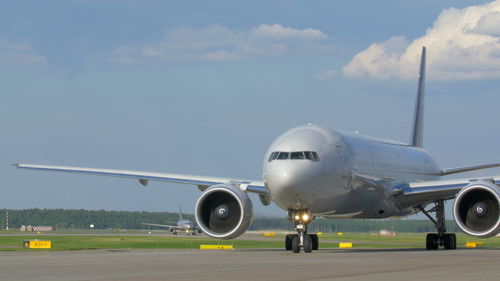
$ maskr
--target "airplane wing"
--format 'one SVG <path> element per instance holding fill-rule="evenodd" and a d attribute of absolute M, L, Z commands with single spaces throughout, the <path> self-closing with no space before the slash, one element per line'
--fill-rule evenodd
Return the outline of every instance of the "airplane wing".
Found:
<path fill-rule="evenodd" d="M 243 191 L 255 193 L 268 196 L 269 192 L 262 181 L 243 180 L 218 177 L 210 177 L 190 175 L 173 174 L 165 173 L 124 170 L 106 169 L 77 167 L 65 166 L 38 165 L 28 164 L 15 164 L 13 165 L 20 169 L 41 170 L 46 171 L 75 173 L 91 175 L 109 176 L 116 177 L 136 179 L 143 185 L 146 186 L 150 180 L 155 181 L 160 181 L 176 183 L 197 185 L 202 190 L 203 190 L 213 185 L 222 184 L 234 184 L 239 186 Z"/>
<path fill-rule="evenodd" d="M 438 200 L 445 199 L 443 200 L 453 199 L 462 188 L 474 182 L 487 182 L 499 185 L 500 183 L 500 176 L 495 177 L 485 178 L 452 179 L 446 180 L 427 181 L 415 182 L 399 185 L 394 188 L 394 195 L 398 197 L 401 203 L 405 206 L 413 206 L 424 205 Z"/>
<path fill-rule="evenodd" d="M 175 228 L 175 226 L 171 225 L 154 224 L 150 223 L 142 223 L 142 225 L 153 226 L 159 227 L 170 228 Z"/>

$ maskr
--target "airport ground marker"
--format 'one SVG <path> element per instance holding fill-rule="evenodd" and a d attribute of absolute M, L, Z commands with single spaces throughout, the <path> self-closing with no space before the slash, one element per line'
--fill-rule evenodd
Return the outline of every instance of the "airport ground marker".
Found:
<path fill-rule="evenodd" d="M 230 249 L 230 250 L 234 249 L 234 246 L 232 245 L 213 245 L 201 244 L 200 247 L 200 249 L 218 250 L 226 250 Z"/>
<path fill-rule="evenodd" d="M 339 243 L 339 248 L 351 248 L 353 247 L 353 243 Z"/>

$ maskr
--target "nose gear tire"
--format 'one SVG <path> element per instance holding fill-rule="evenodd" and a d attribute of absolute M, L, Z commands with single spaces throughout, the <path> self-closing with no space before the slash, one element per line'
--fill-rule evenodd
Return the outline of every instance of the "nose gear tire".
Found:
<path fill-rule="evenodd" d="M 297 236 L 292 234 L 287 234 L 285 238 L 285 250 L 287 251 L 291 251 L 292 249 L 292 240 L 294 236 Z"/>
<path fill-rule="evenodd" d="M 311 235 L 304 235 L 303 242 L 303 248 L 305 253 L 311 253 L 313 249 L 313 244 L 312 240 Z"/>
<path fill-rule="evenodd" d="M 299 253 L 300 251 L 300 244 L 299 246 L 300 241 L 298 235 L 294 235 L 292 239 L 292 252 L 295 253 Z"/>
<path fill-rule="evenodd" d="M 312 250 L 318 250 L 319 246 L 319 239 L 317 234 L 311 234 L 310 237 L 311 235 L 312 243 Z"/>

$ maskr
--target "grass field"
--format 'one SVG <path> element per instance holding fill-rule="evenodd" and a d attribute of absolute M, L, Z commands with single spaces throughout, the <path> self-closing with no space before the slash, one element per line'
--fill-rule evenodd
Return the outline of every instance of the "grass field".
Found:
<path fill-rule="evenodd" d="M 200 244 L 227 244 L 234 245 L 235 248 L 276 248 L 281 247 L 282 242 L 276 241 L 263 241 L 241 240 L 220 241 L 204 237 L 202 238 L 181 237 L 159 236 L 78 236 L 79 235 L 49 236 L 37 235 L 35 236 L 0 236 L 0 251 L 17 250 L 27 250 L 31 251 L 39 249 L 26 249 L 22 248 L 23 241 L 32 239 L 47 240 L 52 241 L 52 250 L 77 250 L 100 249 L 199 249 Z"/>
<path fill-rule="evenodd" d="M 274 237 L 266 238 L 259 234 L 246 235 L 239 239 L 223 241 L 203 237 L 167 236 L 158 236 L 145 234 L 141 235 L 99 234 L 88 234 L 84 235 L 72 234 L 49 235 L 37 234 L 28 235 L 21 233 L 11 233 L 4 235 L 0 231 L 0 251 L 39 251 L 35 249 L 25 249 L 21 247 L 24 240 L 51 240 L 53 246 L 52 250 L 78 250 L 101 249 L 199 249 L 200 244 L 216 244 L 233 245 L 236 249 L 255 248 L 283 248 L 284 234 L 279 234 Z M 383 237 L 367 233 L 345 233 L 341 236 L 331 233 L 326 233 L 320 236 L 320 248 L 338 248 L 338 242 L 352 242 L 354 248 L 423 248 L 425 244 L 425 233 L 401 233 L 395 237 Z M 495 237 L 484 239 L 478 239 L 461 234 L 457 234 L 457 247 L 464 247 L 465 242 L 479 241 L 485 243 L 478 247 L 500 247 L 500 237 Z"/>

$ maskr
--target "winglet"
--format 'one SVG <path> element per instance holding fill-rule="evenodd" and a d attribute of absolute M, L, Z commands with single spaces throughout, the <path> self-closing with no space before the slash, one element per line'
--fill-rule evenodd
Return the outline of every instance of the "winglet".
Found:
<path fill-rule="evenodd" d="M 418 85 L 418 89 L 415 107 L 414 119 L 412 135 L 412 141 L 411 145 L 417 147 L 423 147 L 423 127 L 424 99 L 425 77 L 426 53 L 426 49 L 425 45 L 422 49 L 419 76 Z"/>

